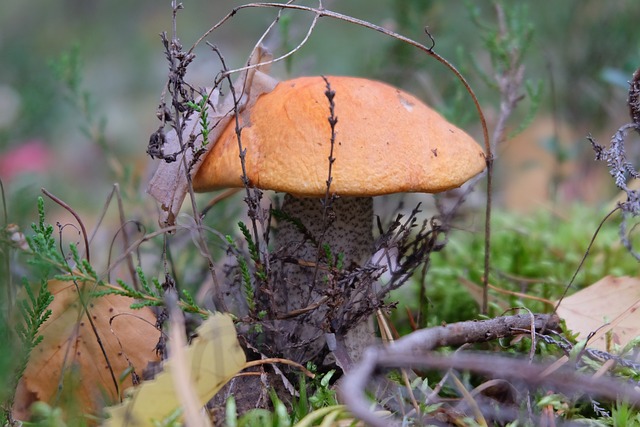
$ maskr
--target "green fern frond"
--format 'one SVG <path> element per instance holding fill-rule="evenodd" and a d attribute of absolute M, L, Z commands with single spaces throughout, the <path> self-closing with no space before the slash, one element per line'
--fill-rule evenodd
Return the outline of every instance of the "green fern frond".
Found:
<path fill-rule="evenodd" d="M 243 293 L 246 301 L 251 312 L 255 312 L 256 306 L 254 296 L 254 292 L 252 283 L 251 276 L 247 262 L 240 255 L 237 259 L 241 273 L 243 285 Z"/>
<path fill-rule="evenodd" d="M 255 243 L 247 226 L 241 220 L 238 225 L 247 243 L 249 251 L 251 258 L 254 262 L 260 262 L 260 258 L 258 249 Z"/>
<path fill-rule="evenodd" d="M 200 131 L 202 136 L 203 142 L 202 141 L 203 147 L 207 145 L 209 141 L 209 135 L 213 127 L 209 119 L 207 106 L 208 100 L 208 95 L 204 94 L 198 103 L 192 101 L 188 101 L 187 105 L 199 114 Z"/>
<path fill-rule="evenodd" d="M 20 360 L 15 377 L 16 381 L 21 377 L 23 373 L 32 350 L 42 341 L 43 337 L 39 335 L 39 331 L 43 324 L 48 320 L 52 313 L 48 307 L 54 301 L 54 296 L 49 292 L 46 280 L 42 280 L 40 284 L 38 295 L 36 297 L 27 281 L 23 279 L 23 283 L 27 295 L 27 299 L 22 301 L 19 305 L 23 323 L 16 326 L 16 331 L 22 343 L 22 348 L 20 356 Z"/>
<path fill-rule="evenodd" d="M 140 281 L 142 287 L 145 292 L 149 295 L 157 295 L 152 289 L 150 286 L 146 276 L 142 270 L 142 268 L 138 266 L 136 269 L 136 273 Z"/>
<path fill-rule="evenodd" d="M 323 249 L 326 260 L 328 265 L 331 266 L 333 265 L 333 256 L 330 245 L 326 243 L 323 244 Z"/>
<path fill-rule="evenodd" d="M 136 309 L 140 309 L 146 307 L 160 307 L 164 306 L 164 302 L 159 300 L 143 300 L 138 302 L 130 304 L 130 308 L 136 310 Z"/>
<path fill-rule="evenodd" d="M 141 292 L 136 290 L 131 286 L 122 280 L 121 279 L 117 279 L 118 286 L 119 285 L 128 293 L 124 296 L 128 296 L 132 298 L 139 299 L 144 299 L 145 295 Z"/>

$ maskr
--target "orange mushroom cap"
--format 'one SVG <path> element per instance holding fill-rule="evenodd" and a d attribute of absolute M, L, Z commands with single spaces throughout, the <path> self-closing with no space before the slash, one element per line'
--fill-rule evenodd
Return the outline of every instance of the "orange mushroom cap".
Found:
<path fill-rule="evenodd" d="M 482 149 L 470 136 L 412 95 L 384 83 L 360 78 L 329 76 L 328 80 L 335 95 L 336 134 L 331 192 L 341 196 L 365 197 L 402 192 L 438 192 L 458 187 L 485 168 L 485 157 Z M 240 118 L 242 144 L 246 151 L 247 176 L 252 186 L 308 197 L 325 196 L 328 173 L 330 145 L 329 103 L 325 94 L 326 84 L 322 77 L 304 77 L 281 82 L 272 91 L 261 96 L 246 117 Z M 194 190 L 201 191 L 243 186 L 234 119 L 224 131 L 204 160 L 193 181 Z"/>

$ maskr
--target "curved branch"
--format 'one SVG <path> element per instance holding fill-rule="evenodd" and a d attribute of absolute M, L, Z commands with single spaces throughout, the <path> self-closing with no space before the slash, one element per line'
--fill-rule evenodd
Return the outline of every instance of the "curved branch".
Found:
<path fill-rule="evenodd" d="M 70 205 L 63 201 L 61 199 L 54 195 L 44 188 L 40 188 L 42 192 L 53 201 L 62 207 L 74 216 L 80 227 L 82 232 L 85 248 L 87 262 L 90 262 L 90 251 L 87 232 L 84 224 L 79 215 L 72 209 Z"/>
<path fill-rule="evenodd" d="M 231 18 L 236 15 L 238 11 L 250 8 L 273 8 L 305 11 L 316 14 L 314 22 L 321 17 L 327 17 L 343 21 L 370 29 L 401 41 L 415 47 L 431 56 L 451 71 L 462 84 L 471 97 L 478 114 L 481 123 L 487 160 L 493 157 L 489 139 L 488 130 L 485 117 L 479 102 L 474 92 L 467 81 L 457 69 L 448 61 L 433 50 L 418 42 L 405 36 L 399 34 L 380 26 L 366 21 L 326 9 L 291 4 L 291 2 L 284 3 L 258 2 L 256 3 L 249 3 L 236 7 L 206 32 L 194 44 L 189 51 L 190 52 L 205 38 Z M 265 62 L 256 64 L 236 70 L 231 70 L 228 72 L 234 72 L 250 68 L 264 66 L 284 58 L 290 54 L 287 54 L 282 57 Z M 301 43 L 296 49 L 298 49 L 303 44 Z"/>

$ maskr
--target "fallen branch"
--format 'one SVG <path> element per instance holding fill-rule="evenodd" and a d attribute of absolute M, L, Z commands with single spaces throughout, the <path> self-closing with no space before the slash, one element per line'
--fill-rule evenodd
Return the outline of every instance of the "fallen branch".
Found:
<path fill-rule="evenodd" d="M 402 424 L 401 420 L 377 417 L 371 410 L 371 403 L 365 395 L 365 389 L 370 380 L 383 368 L 427 367 L 444 370 L 449 369 L 467 370 L 495 377 L 521 380 L 532 387 L 543 385 L 549 386 L 559 391 L 563 390 L 596 395 L 614 400 L 622 399 L 633 405 L 640 405 L 640 394 L 631 385 L 605 378 L 596 378 L 576 373 L 568 368 L 556 371 L 550 376 L 543 375 L 549 364 L 531 362 L 517 358 L 474 353 L 459 352 L 447 356 L 431 352 L 435 348 L 443 346 L 458 346 L 468 343 L 477 343 L 522 334 L 522 329 L 532 333 L 532 325 L 536 333 L 558 329 L 560 319 L 554 315 L 518 315 L 501 317 L 483 321 L 468 321 L 416 331 L 389 345 L 369 348 L 364 354 L 362 358 L 345 377 L 341 383 L 340 392 L 342 399 L 353 415 L 369 425 L 382 427 Z"/>

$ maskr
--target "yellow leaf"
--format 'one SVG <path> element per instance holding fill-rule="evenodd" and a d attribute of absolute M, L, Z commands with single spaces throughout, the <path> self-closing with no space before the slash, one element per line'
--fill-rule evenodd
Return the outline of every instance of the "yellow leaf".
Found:
<path fill-rule="evenodd" d="M 184 351 L 187 367 L 191 374 L 189 381 L 193 384 L 201 407 L 213 397 L 245 364 L 245 355 L 238 342 L 234 325 L 230 316 L 223 314 L 213 314 L 196 330 L 197 336 Z M 105 422 L 105 427 L 125 426 L 134 427 L 153 426 L 153 421 L 160 421 L 171 415 L 180 405 L 180 400 L 177 394 L 171 372 L 175 361 L 170 358 L 165 364 L 163 371 L 154 380 L 145 382 L 132 390 L 131 395 L 123 404 L 106 409 L 111 418 Z"/>

